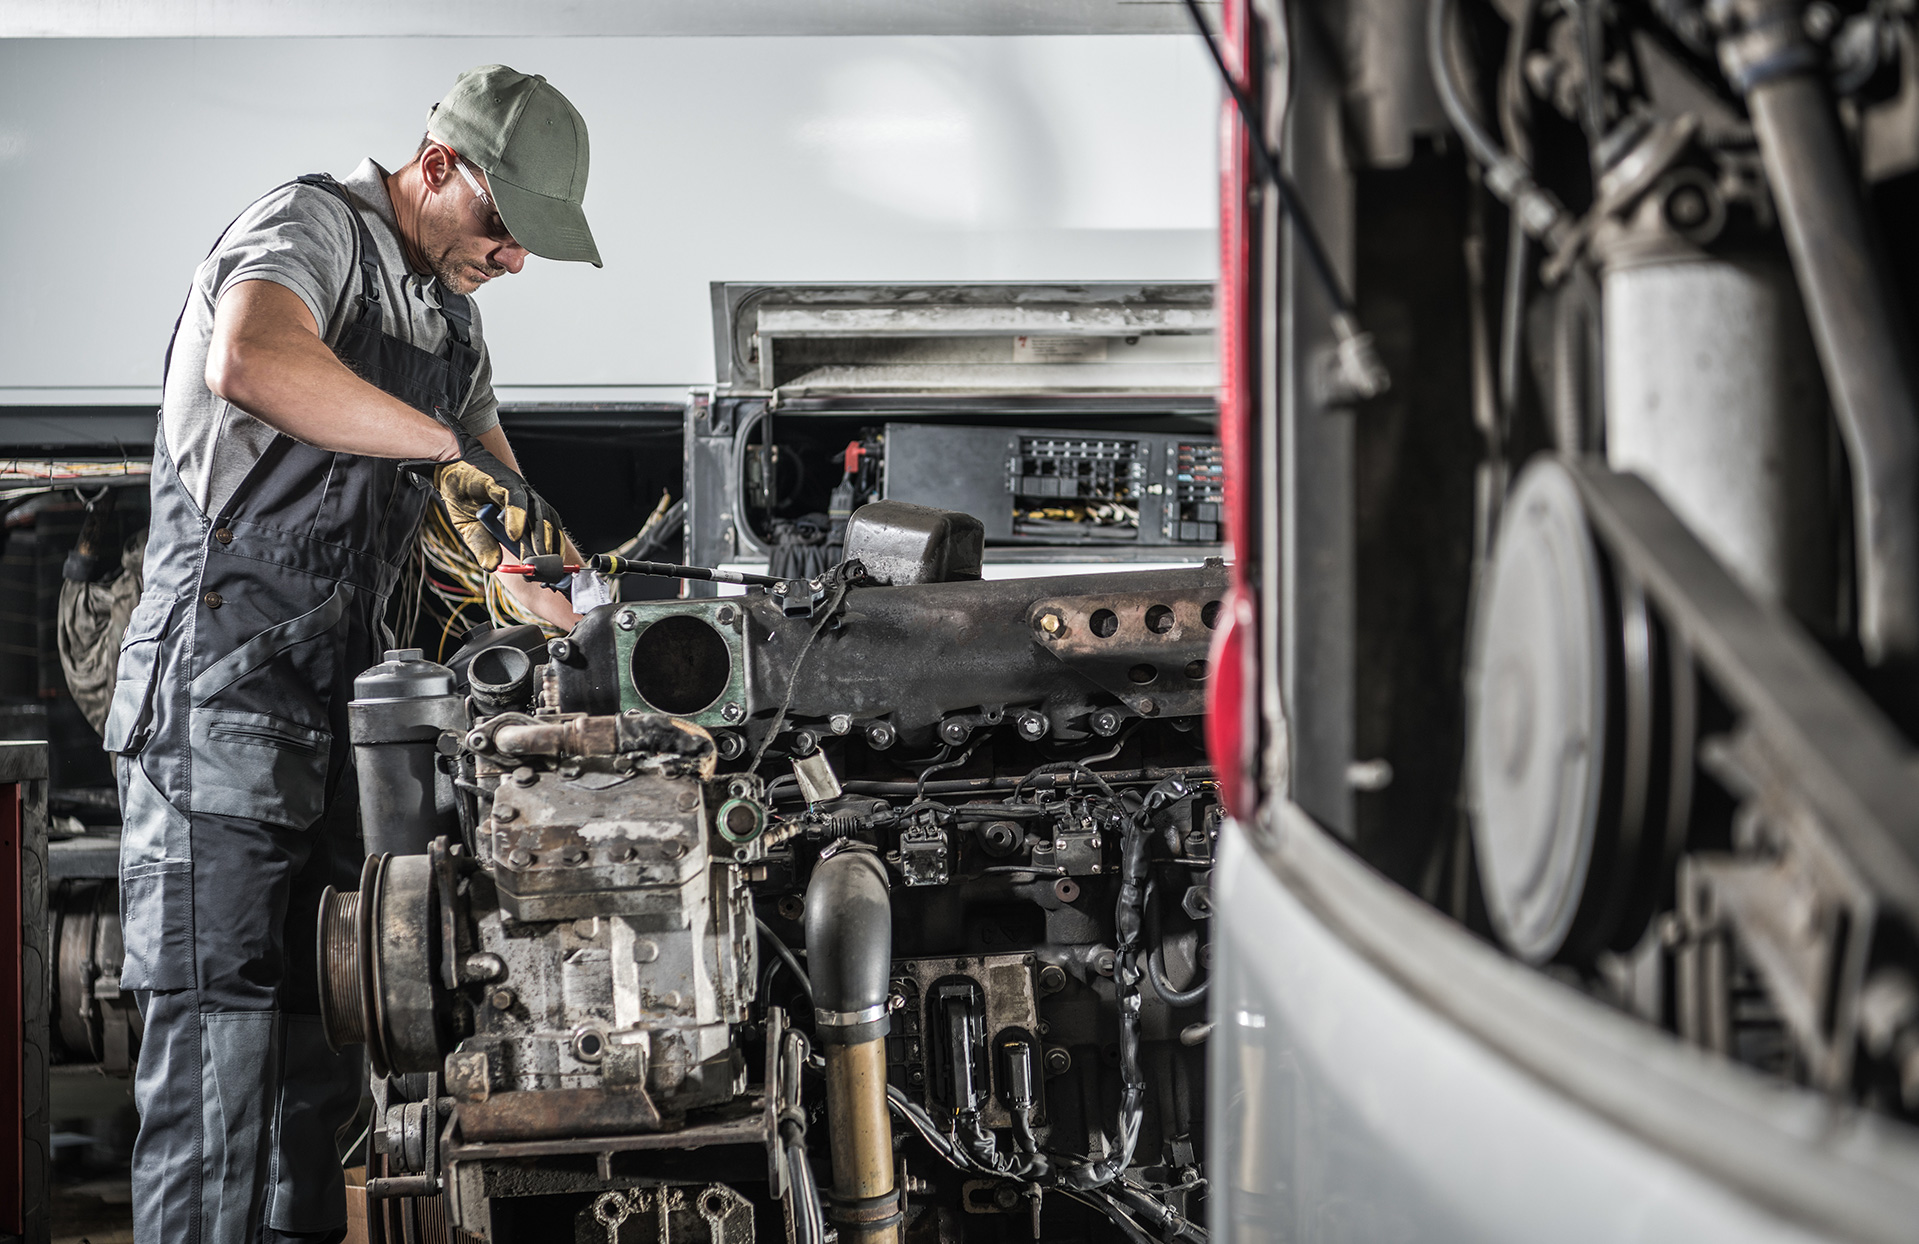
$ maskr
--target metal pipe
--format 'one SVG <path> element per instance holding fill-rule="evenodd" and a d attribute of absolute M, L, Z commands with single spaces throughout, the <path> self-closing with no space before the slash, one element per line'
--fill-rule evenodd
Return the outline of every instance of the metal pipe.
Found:
<path fill-rule="evenodd" d="M 841 1239 L 853 1244 L 896 1244 L 900 1237 L 900 1218 L 895 1186 L 892 1140 L 886 1098 L 886 1061 L 883 1037 L 854 1045 L 824 1045 L 826 1097 L 834 1183 L 829 1215 L 838 1227 Z"/>
<path fill-rule="evenodd" d="M 885 1036 L 890 1029 L 891 909 L 885 867 L 871 850 L 848 846 L 817 864 L 806 892 L 806 939 L 815 1013 L 816 1038 L 826 1062 L 828 1126 L 835 1183 L 828 1213 L 846 1244 L 899 1244 L 902 1217 L 894 1176 L 893 1148 L 886 1096 Z"/>
<path fill-rule="evenodd" d="M 1903 359 L 1899 317 L 1874 240 L 1833 104 L 1818 74 L 1821 62 L 1805 38 L 1799 0 L 1751 0 L 1725 7 L 1733 27 L 1723 38 L 1719 53 L 1730 78 L 1744 91 L 1852 469 L 1857 553 L 1859 638 L 1868 662 L 1905 664 L 1919 658 L 1919 448 L 1919 402 Z"/>

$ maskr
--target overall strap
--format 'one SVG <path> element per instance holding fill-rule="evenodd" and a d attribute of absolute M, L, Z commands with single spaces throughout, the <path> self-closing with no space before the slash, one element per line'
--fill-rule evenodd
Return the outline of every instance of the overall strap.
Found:
<path fill-rule="evenodd" d="M 364 218 L 352 202 L 345 187 L 328 173 L 314 173 L 301 176 L 289 183 L 316 187 L 331 193 L 345 206 L 356 229 L 356 258 L 361 277 L 361 295 L 359 319 L 375 329 L 380 327 L 380 273 L 378 251 Z"/>
<path fill-rule="evenodd" d="M 166 386 L 170 371 L 171 360 L 179 329 L 184 321 L 184 315 L 193 295 L 190 289 L 170 335 L 163 361 L 162 386 L 162 402 L 164 403 Z M 322 182 L 336 184 L 328 174 L 308 174 L 275 187 L 256 199 L 255 203 L 281 190 L 297 184 L 318 184 Z M 235 223 L 245 214 L 244 210 L 231 220 L 216 237 L 203 259 L 210 258 L 217 250 Z M 353 218 L 359 225 L 364 239 L 365 227 L 357 212 L 352 212 Z M 373 295 L 377 300 L 377 284 L 370 286 Z M 344 191 L 342 187 L 339 193 L 345 202 Z M 351 205 L 348 201 L 347 205 L 351 212 Z"/>

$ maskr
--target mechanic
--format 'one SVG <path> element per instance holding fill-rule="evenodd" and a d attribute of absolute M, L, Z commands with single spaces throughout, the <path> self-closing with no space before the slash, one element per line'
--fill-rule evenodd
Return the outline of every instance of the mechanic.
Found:
<path fill-rule="evenodd" d="M 346 711 L 354 679 L 389 646 L 382 617 L 434 489 L 482 566 L 496 570 L 504 553 L 479 520 L 481 506 L 497 505 L 504 533 L 530 554 L 567 551 L 557 516 L 521 477 L 500 426 L 479 314 L 467 295 L 536 256 L 601 264 L 581 206 L 588 173 L 588 133 L 579 112 L 544 79 L 492 64 L 465 72 L 432 112 L 414 160 L 391 174 L 369 159 L 342 182 L 313 174 L 270 191 L 229 226 L 198 270 L 171 343 L 155 454 L 145 589 L 124 636 L 104 746 L 115 753 L 125 825 L 122 849 L 123 987 L 135 990 L 146 1023 L 134 1093 L 141 1121 L 133 1158 L 134 1233 L 141 1244 L 343 1239 L 345 1206 L 336 1135 L 353 1115 L 364 1084 L 361 1050 L 330 1051 L 318 1021 L 314 923 L 323 887 L 353 888 L 363 859 Z M 502 575 L 513 596 L 561 628 L 577 620 L 564 595 Z"/>

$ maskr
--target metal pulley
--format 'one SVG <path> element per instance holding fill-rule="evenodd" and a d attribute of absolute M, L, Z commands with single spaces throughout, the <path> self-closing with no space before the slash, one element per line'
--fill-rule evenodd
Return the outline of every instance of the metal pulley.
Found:
<path fill-rule="evenodd" d="M 1685 827 L 1690 798 L 1697 694 L 1689 655 L 1653 614 L 1637 584 L 1616 573 L 1588 529 L 1576 485 L 1558 461 L 1541 457 L 1525 469 L 1507 502 L 1484 596 L 1479 603 L 1470 669 L 1467 776 L 1477 861 L 1489 915 L 1501 942 L 1526 961 L 1587 960 L 1600 951 L 1629 949 L 1643 934 Z"/>
<path fill-rule="evenodd" d="M 367 858 L 357 892 L 339 892 L 327 886 L 320 904 L 317 955 L 322 1031 L 332 1049 L 365 1043 L 376 1076 L 438 1071 L 450 1045 L 438 973 L 439 932 L 431 860 L 427 855 L 374 855 Z"/>

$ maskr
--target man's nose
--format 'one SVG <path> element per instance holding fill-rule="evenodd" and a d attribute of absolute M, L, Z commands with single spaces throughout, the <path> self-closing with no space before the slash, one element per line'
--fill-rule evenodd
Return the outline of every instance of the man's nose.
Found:
<path fill-rule="evenodd" d="M 500 246 L 487 257 L 492 266 L 503 268 L 509 273 L 516 274 L 521 270 L 529 254 L 525 248 L 514 242 L 510 242 Z"/>

